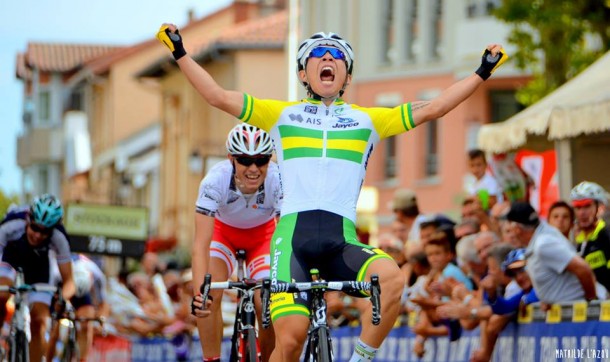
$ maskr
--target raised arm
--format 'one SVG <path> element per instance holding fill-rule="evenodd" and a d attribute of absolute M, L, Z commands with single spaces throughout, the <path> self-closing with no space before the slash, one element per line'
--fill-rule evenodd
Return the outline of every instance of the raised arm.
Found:
<path fill-rule="evenodd" d="M 202 97 L 212 106 L 237 117 L 242 113 L 244 93 L 235 91 L 230 91 L 223 88 L 213 79 L 211 75 L 189 56 L 186 52 L 183 45 L 182 37 L 174 24 L 163 24 L 157 34 L 157 39 L 170 50 L 181 70 L 189 81 Z"/>
<path fill-rule="evenodd" d="M 464 79 L 460 80 L 445 90 L 436 98 L 431 101 L 421 101 L 412 103 L 412 109 L 413 121 L 416 126 L 430 120 L 438 119 L 448 113 L 473 94 L 478 87 L 499 67 L 505 62 L 508 57 L 503 50 L 501 45 L 497 44 L 488 45 L 482 57 L 482 61 L 481 65 L 477 71 Z"/>

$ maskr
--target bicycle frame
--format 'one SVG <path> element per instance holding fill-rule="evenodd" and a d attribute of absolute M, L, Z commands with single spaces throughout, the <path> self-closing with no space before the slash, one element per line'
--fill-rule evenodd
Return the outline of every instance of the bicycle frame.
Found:
<path fill-rule="evenodd" d="M 99 323 L 102 329 L 102 334 L 105 334 L 105 330 L 104 326 L 105 320 L 103 317 L 95 318 L 82 318 L 76 317 L 76 311 L 70 303 L 66 303 L 66 308 L 63 314 L 59 316 L 54 312 L 52 314 L 52 319 L 57 322 L 64 320 L 68 322 L 68 335 L 66 340 L 64 343 L 64 348 L 61 354 L 61 361 L 71 362 L 73 359 L 80 360 L 80 352 L 77 337 L 77 322 L 95 322 Z M 63 303 L 64 301 L 63 296 L 58 292 L 58 302 Z"/>
<path fill-rule="evenodd" d="M 241 361 L 246 359 L 246 352 L 243 348 L 251 341 L 246 341 L 251 333 L 257 338 L 256 328 L 255 330 L 256 318 L 254 304 L 253 300 L 255 288 L 243 290 L 238 288 L 238 302 L 236 308 L 236 318 L 235 318 L 233 334 L 231 341 L 231 352 L 230 361 Z M 245 281 L 245 265 L 246 256 L 244 250 L 237 250 L 236 255 L 238 264 L 237 273 L 237 277 L 238 281 Z M 257 342 L 256 346 L 257 360 L 261 359 L 260 349 Z M 238 335 L 240 340 L 238 345 Z"/>
<path fill-rule="evenodd" d="M 77 323 L 82 322 L 95 322 L 99 323 L 102 329 L 102 334 L 105 334 L 104 324 L 105 322 L 104 318 L 80 318 L 76 317 L 76 312 L 73 307 L 69 304 L 64 315 L 57 319 L 57 321 L 64 320 L 68 322 L 68 334 L 65 342 L 64 343 L 64 348 L 62 352 L 62 356 L 61 361 L 70 362 L 74 359 L 80 360 L 80 353 L 77 336 Z"/>
<path fill-rule="evenodd" d="M 210 289 L 236 289 L 238 292 L 238 304 L 237 302 L 233 334 L 231 340 L 231 347 L 230 362 L 244 361 L 249 362 L 257 362 L 261 361 L 261 353 L 256 328 L 256 318 L 254 302 L 254 296 L 255 290 L 261 288 L 261 283 L 254 280 L 245 278 L 244 264 L 246 259 L 244 250 L 237 250 L 238 267 L 237 272 L 238 282 L 233 282 L 229 281 L 225 282 L 211 282 L 211 275 L 207 274 L 204 279 L 204 283 L 200 286 L 200 290 L 203 300 L 207 300 Z"/>
<path fill-rule="evenodd" d="M 369 292 L 372 305 L 372 324 L 377 325 L 381 322 L 380 305 L 380 291 L 379 278 L 375 274 L 371 276 L 371 282 L 343 281 L 328 282 L 319 279 L 319 272 L 316 268 L 311 270 L 312 282 L 287 283 L 275 280 L 273 284 L 269 278 L 262 281 L 262 295 L 263 313 L 262 324 L 265 329 L 270 325 L 270 301 L 271 293 L 295 293 L 308 291 L 312 299 L 312 303 L 310 307 L 310 323 L 305 353 L 305 361 L 331 362 L 333 358 L 332 351 L 332 343 L 330 335 L 330 329 L 326 321 L 326 304 L 324 297 L 326 290 L 350 292 L 365 291 Z"/>
<path fill-rule="evenodd" d="M 327 322 L 327 306 L 324 297 L 326 289 L 313 289 L 310 294 L 312 298 L 310 318 L 310 325 L 308 331 L 308 336 L 305 350 L 304 361 L 333 361 L 333 356 L 332 341 L 330 335 L 330 329 Z M 319 281 L 319 273 L 312 273 L 312 281 Z M 326 343 L 321 341 L 326 339 Z"/>

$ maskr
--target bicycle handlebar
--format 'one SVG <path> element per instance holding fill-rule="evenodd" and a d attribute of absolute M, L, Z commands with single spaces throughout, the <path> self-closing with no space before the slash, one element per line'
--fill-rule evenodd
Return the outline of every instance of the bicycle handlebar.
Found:
<path fill-rule="evenodd" d="M 369 292 L 372 305 L 372 324 L 379 325 L 381 317 L 380 295 L 381 291 L 379 282 L 379 278 L 377 274 L 371 275 L 371 282 L 359 281 L 317 281 L 305 282 L 287 283 L 279 281 L 272 282 L 268 279 L 263 280 L 263 288 L 262 297 L 263 307 L 262 324 L 265 329 L 270 325 L 270 320 L 269 301 L 271 293 L 293 293 L 312 290 L 323 290 L 342 291 L 348 293 L 353 293 L 363 291 Z"/>
<path fill-rule="evenodd" d="M 0 292 L 8 292 L 12 294 L 20 293 L 35 292 L 47 292 L 54 293 L 58 290 L 56 286 L 44 285 L 37 285 L 21 284 L 23 285 L 16 286 L 0 285 Z"/>

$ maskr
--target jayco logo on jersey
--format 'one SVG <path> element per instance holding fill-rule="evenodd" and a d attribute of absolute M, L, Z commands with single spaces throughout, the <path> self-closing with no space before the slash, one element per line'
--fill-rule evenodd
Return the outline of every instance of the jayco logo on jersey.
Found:
<path fill-rule="evenodd" d="M 304 110 L 306 113 L 317 114 L 318 107 L 317 106 L 313 106 L 309 105 L 307 107 L 306 105 Z"/>
<path fill-rule="evenodd" d="M 336 124 L 331 127 L 334 128 L 349 128 L 358 126 L 360 124 L 352 118 L 348 118 L 338 117 L 338 120 Z"/>

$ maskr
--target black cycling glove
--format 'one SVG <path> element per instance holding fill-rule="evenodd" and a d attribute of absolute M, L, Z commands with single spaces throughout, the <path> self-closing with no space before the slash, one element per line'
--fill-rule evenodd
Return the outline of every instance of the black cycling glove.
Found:
<path fill-rule="evenodd" d="M 177 60 L 183 57 L 186 53 L 183 45 L 182 38 L 177 28 L 175 32 L 172 32 L 167 25 L 162 25 L 157 34 L 157 39 L 167 47 L 171 51 L 176 61 Z"/>
<path fill-rule="evenodd" d="M 482 59 L 481 66 L 477 69 L 475 73 L 480 76 L 483 80 L 487 80 L 495 70 L 501 66 L 508 58 L 503 48 L 493 57 L 490 50 L 486 49 L 482 55 Z"/>

